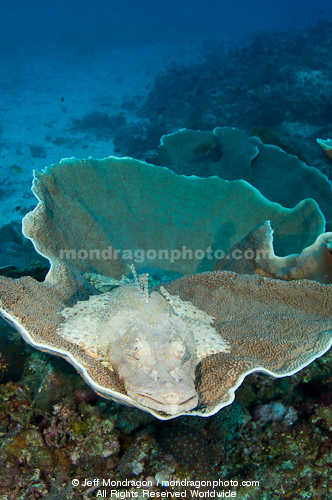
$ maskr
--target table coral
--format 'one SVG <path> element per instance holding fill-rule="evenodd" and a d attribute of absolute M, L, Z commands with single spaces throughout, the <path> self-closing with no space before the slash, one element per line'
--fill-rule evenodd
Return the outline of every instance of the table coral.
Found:
<path fill-rule="evenodd" d="M 270 144 L 264 144 L 257 136 L 249 137 L 241 130 L 230 127 L 217 127 L 212 132 L 182 129 L 171 134 L 163 136 L 157 151 L 158 155 L 155 161 L 158 165 L 166 166 L 179 174 L 205 176 L 217 175 L 223 179 L 231 180 L 243 179 L 249 182 L 271 201 L 275 201 L 286 207 L 293 207 L 302 200 L 306 198 L 314 198 L 329 221 L 332 217 L 332 213 L 329 201 L 332 195 L 331 182 L 317 169 L 309 166 L 295 156 L 288 154 L 278 147 Z M 331 153 L 330 140 L 325 141 L 317 140 L 327 154 Z"/>
<path fill-rule="evenodd" d="M 322 233 L 313 244 L 306 248 L 300 253 L 282 257 L 275 254 L 273 243 L 273 231 L 268 220 L 259 225 L 231 249 L 226 256 L 218 261 L 212 270 L 227 270 L 236 272 L 242 274 L 256 275 L 285 280 L 290 280 L 309 279 L 323 283 L 332 283 L 332 232 Z M 239 254 L 247 257 L 238 259 Z"/>
<path fill-rule="evenodd" d="M 124 282 L 121 275 L 130 273 L 125 265 L 129 257 L 140 267 L 165 266 L 166 270 L 185 274 L 213 266 L 217 256 L 210 258 L 211 244 L 217 244 L 220 251 L 229 247 L 269 215 L 275 231 L 275 244 L 292 253 L 315 241 L 323 229 L 324 219 L 314 200 L 303 200 L 295 209 L 286 209 L 265 199 L 258 191 L 244 181 L 227 182 L 215 177 L 207 179 L 179 176 L 167 169 L 128 159 L 107 158 L 103 160 L 65 160 L 35 175 L 33 189 L 39 200 L 38 207 L 24 218 L 24 234 L 33 240 L 36 249 L 50 260 L 51 268 L 42 284 L 27 276 L 18 280 L 0 277 L 0 306 L 3 317 L 19 331 L 27 342 L 40 349 L 63 357 L 73 365 L 96 392 L 106 398 L 147 411 L 161 419 L 167 419 L 183 414 L 210 416 L 233 401 L 235 391 L 247 375 L 255 371 L 262 371 L 278 377 L 294 374 L 326 352 L 331 344 L 331 290 L 327 285 L 301 280 L 292 283 L 223 271 L 208 272 L 176 279 L 149 291 L 147 276 L 136 277 L 133 283 Z M 117 279 L 115 288 L 102 294 L 88 278 L 95 274 Z M 56 394 L 55 385 L 62 386 L 61 380 L 50 372 L 44 379 L 44 385 Z M 168 249 L 170 229 L 172 233 L 172 258 L 159 260 L 158 250 Z M 180 247 L 194 254 L 195 258 L 176 258 Z"/>

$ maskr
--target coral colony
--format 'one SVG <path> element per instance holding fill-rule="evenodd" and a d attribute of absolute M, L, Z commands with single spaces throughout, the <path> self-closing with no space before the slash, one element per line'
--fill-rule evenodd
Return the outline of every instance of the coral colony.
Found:
<path fill-rule="evenodd" d="M 130 159 L 109 158 L 102 160 L 65 160 L 35 175 L 33 189 L 39 201 L 37 208 L 25 217 L 23 223 L 24 234 L 33 241 L 36 249 L 52 263 L 44 284 L 30 278 L 15 280 L 0 277 L 1 311 L 4 318 L 19 331 L 27 342 L 38 349 L 61 356 L 71 363 L 96 392 L 108 399 L 144 410 L 161 419 L 182 415 L 212 415 L 233 401 L 235 392 L 248 374 L 258 371 L 279 377 L 292 375 L 326 352 L 332 344 L 330 321 L 332 303 L 330 286 L 313 281 L 288 281 L 290 277 L 310 277 L 314 273 L 319 281 L 329 282 L 331 261 L 329 249 L 332 233 L 319 234 L 324 218 L 314 200 L 305 200 L 291 210 L 270 202 L 245 181 L 224 181 L 218 178 L 182 177 L 166 169 Z M 159 254 L 165 246 L 171 230 L 175 248 L 192 249 L 187 259 L 164 259 L 159 265 L 165 270 L 187 275 L 148 291 L 148 275 L 138 277 L 134 267 L 126 269 L 126 256 L 136 252 L 135 245 L 144 250 L 146 257 L 139 267 L 157 267 Z M 250 226 L 254 228 L 249 240 L 257 242 L 253 257 L 247 241 L 232 248 L 232 242 L 222 228 L 231 222 L 236 227 L 238 223 L 238 242 Z M 234 261 L 232 271 L 211 270 L 200 272 L 205 267 L 218 267 L 217 253 L 206 252 L 199 249 L 211 249 L 212 244 L 218 245 L 218 251 L 228 252 L 223 262 Z M 132 271 L 134 282 L 119 281 L 110 291 L 99 293 L 97 275 L 116 280 Z M 275 231 L 275 241 L 291 256 L 280 258 L 273 253 L 271 226 L 262 224 L 268 213 Z M 294 256 L 294 235 L 312 245 L 304 248 L 298 257 Z M 117 248 L 116 259 L 99 258 L 100 248 Z M 269 262 L 240 275 L 241 266 L 261 260 Z M 136 213 L 133 230 L 123 233 L 122 227 L 129 224 L 130 212 Z M 146 179 L 155 189 L 143 198 L 136 193 L 147 192 Z M 178 211 L 182 198 L 195 201 Z M 72 193 L 75 198 L 69 206 L 66 200 Z M 244 193 L 250 196 L 247 206 L 243 198 Z M 129 189 L 128 183 L 135 183 L 136 189 Z M 199 222 L 202 216 L 206 222 L 202 228 Z M 171 221 L 171 228 L 164 224 L 162 220 Z M 122 189 L 127 193 L 124 207 Z M 63 248 L 69 249 L 64 259 Z"/>
<path fill-rule="evenodd" d="M 164 138 L 158 153 L 162 167 L 129 158 L 67 159 L 34 175 L 33 190 L 39 205 L 23 219 L 23 233 L 51 266 L 45 279 L 0 277 L 0 313 L 35 350 L 29 353 L 17 382 L 10 381 L 2 386 L 3 415 L 0 424 L 7 434 L 1 446 L 1 459 L 8 471 L 6 482 L 12 490 L 25 488 L 29 495 L 76 498 L 76 492 L 97 497 L 232 497 L 270 490 L 274 483 L 279 494 L 284 486 L 274 475 L 271 456 L 290 483 L 305 453 L 317 458 L 330 456 L 330 445 L 320 437 L 329 432 L 332 420 L 329 409 L 332 391 L 330 372 L 322 356 L 332 345 L 331 233 L 324 233 L 325 217 L 331 208 L 324 201 L 331 189 L 325 177 L 275 147 L 268 147 L 234 129 L 220 128 L 206 134 L 183 130 Z M 250 170 L 256 158 L 264 179 L 265 158 L 292 162 L 300 177 L 312 176 L 314 181 L 311 195 L 303 185 L 303 196 L 314 196 L 295 201 L 290 208 L 265 198 L 258 189 L 244 180 L 224 180 L 216 176 L 205 178 L 179 175 L 168 168 L 174 160 L 174 140 L 183 165 L 195 158 L 208 163 L 219 140 L 230 162 L 236 145 Z M 322 390 L 319 396 L 302 398 L 305 379 L 319 378 Z M 12 481 L 22 464 L 32 470 L 28 485 L 21 475 L 15 486 Z M 322 477 L 326 477 L 329 461 L 325 457 L 317 466 Z M 231 463 L 243 464 L 236 474 L 242 481 L 230 477 Z M 261 469 L 246 469 L 246 464 L 261 460 Z M 0 356 L 1 375 L 6 374 L 6 356 Z M 295 432 L 297 439 L 296 450 L 287 452 Z M 262 487 L 262 470 L 271 483 Z M 125 483 L 127 477 L 137 478 L 137 484 Z M 261 185 L 257 167 L 255 186 Z M 73 365 L 82 379 L 61 358 Z M 54 478 L 46 485 L 51 470 Z"/>

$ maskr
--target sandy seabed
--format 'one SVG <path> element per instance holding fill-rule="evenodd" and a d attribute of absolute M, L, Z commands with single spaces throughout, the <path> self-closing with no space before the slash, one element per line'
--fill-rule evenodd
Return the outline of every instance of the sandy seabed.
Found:
<path fill-rule="evenodd" d="M 173 59 L 180 58 L 184 60 L 190 57 L 189 51 L 179 46 L 163 44 L 148 44 L 139 46 L 119 47 L 85 55 L 81 54 L 75 56 L 59 52 L 25 56 L 19 53 L 0 62 L 0 165 L 0 226 L 11 221 L 20 221 L 24 215 L 36 205 L 36 200 L 31 191 L 31 185 L 33 170 L 41 171 L 45 166 L 57 163 L 60 159 L 70 157 L 85 158 L 90 156 L 100 158 L 115 154 L 112 139 L 97 139 L 94 134 L 79 131 L 73 127 L 73 120 L 83 118 L 86 114 L 96 111 L 110 115 L 124 114 L 128 123 L 135 120 L 135 111 L 127 111 L 120 106 L 126 100 L 135 101 L 138 109 L 142 100 L 146 97 L 150 86 L 158 72 L 162 72 Z"/>

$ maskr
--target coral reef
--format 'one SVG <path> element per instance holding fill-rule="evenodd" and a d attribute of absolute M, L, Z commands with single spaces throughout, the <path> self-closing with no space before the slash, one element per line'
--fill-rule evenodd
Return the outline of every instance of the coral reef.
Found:
<path fill-rule="evenodd" d="M 206 460 L 216 478 L 226 481 L 237 480 L 236 492 L 239 499 L 277 500 L 281 498 L 330 500 L 332 487 L 330 474 L 331 466 L 332 391 L 331 352 L 290 378 L 272 379 L 263 375 L 250 374 L 237 391 L 235 401 L 215 415 L 204 419 L 185 417 L 162 423 L 145 413 L 98 398 L 66 364 L 26 348 L 11 331 L 12 341 L 1 343 L 0 371 L 2 378 L 0 389 L 0 493 L 3 500 L 42 498 L 56 499 L 95 498 L 99 489 L 92 485 L 82 486 L 90 478 L 118 480 L 151 480 L 151 493 L 165 491 L 157 482 L 207 479 L 205 471 L 195 469 L 185 450 L 194 432 L 202 437 L 204 453 L 200 465 Z M 249 132 L 256 125 L 264 125 L 264 130 L 256 128 L 249 135 L 258 135 L 264 143 L 272 144 L 298 156 L 302 152 L 307 163 L 314 164 L 332 178 L 329 158 L 312 146 L 317 136 L 325 138 L 330 137 L 331 95 L 329 91 L 332 23 L 322 22 L 315 28 L 293 33 L 257 33 L 241 47 L 236 47 L 227 55 L 215 45 L 206 50 L 201 61 L 186 66 L 174 63 L 157 76 L 147 101 L 138 110 L 135 103 L 124 102 L 123 108 L 133 113 L 133 122 L 126 124 L 124 119 L 117 120 L 102 114 L 74 122 L 74 127 L 100 137 L 113 137 L 117 152 L 157 162 L 157 148 L 161 135 L 169 134 L 182 127 L 209 130 L 221 125 L 245 127 Z M 215 162 L 217 149 L 209 141 L 195 150 L 196 158 Z M 166 435 L 178 437 L 182 444 L 172 456 L 162 440 Z M 119 486 L 120 493 L 130 490 L 142 497 L 142 488 Z M 186 491 L 190 498 L 190 487 L 171 485 L 166 491 Z M 8 269 L 0 271 L 16 278 L 27 271 Z M 37 267 L 31 266 L 29 273 L 42 282 L 46 271 L 36 276 Z M 1 335 L 9 335 L 10 327 L 1 326 Z M 237 241 L 232 241 L 224 250 L 228 252 Z M 280 242 L 277 255 L 285 255 Z M 145 188 L 143 199 L 154 190 Z M 80 483 L 77 487 L 70 482 L 77 477 Z M 305 245 L 301 243 L 295 253 L 300 253 Z M 36 149 L 32 154 L 46 154 Z M 151 285 L 159 285 L 159 277 Z M 61 136 L 54 141 L 61 144 Z M 272 127 L 266 135 L 266 126 Z M 16 353 L 24 351 L 19 359 Z"/>
<path fill-rule="evenodd" d="M 20 498 L 44 498 L 57 499 L 94 498 L 100 489 L 93 486 L 82 486 L 89 477 L 117 481 L 151 481 L 150 492 L 165 491 L 160 481 L 190 481 L 205 480 L 211 477 L 225 481 L 238 481 L 239 485 L 232 488 L 240 499 L 278 500 L 285 497 L 300 500 L 307 498 L 329 500 L 332 484 L 330 479 L 331 455 L 330 435 L 332 424 L 332 395 L 331 352 L 289 379 L 274 379 L 256 374 L 249 375 L 237 392 L 235 402 L 210 418 L 182 417 L 166 423 L 157 422 L 153 417 L 134 409 L 129 409 L 93 396 L 88 388 L 68 365 L 44 354 L 28 351 L 22 361 L 9 352 L 8 366 L 18 363 L 12 372 L 2 372 L 6 377 L 0 386 L 0 431 L 1 435 L 0 456 L 0 492 L 3 500 L 16 500 Z M 172 454 L 162 440 L 183 428 L 180 438 L 183 444 L 193 431 L 203 433 L 205 437 L 204 449 L 209 453 L 210 475 L 188 464 L 186 455 Z M 48 390 L 50 404 L 44 406 L 42 398 L 35 400 L 40 390 Z M 190 496 L 189 486 L 168 486 L 167 491 L 186 491 Z M 119 486 L 118 490 L 125 494 L 126 490 L 141 493 L 140 488 Z M 70 482 L 77 477 L 81 484 L 74 487 Z M 2 336 L 11 333 L 7 325 L 1 332 Z M 17 373 L 17 381 L 13 383 L 11 373 Z M 106 487 L 107 495 L 114 488 Z M 241 486 L 241 481 L 247 481 L 247 486 Z M 206 460 L 205 454 L 200 463 Z"/>
<path fill-rule="evenodd" d="M 319 205 L 327 220 L 332 219 L 332 211 L 329 201 L 332 196 L 331 182 L 318 169 L 307 166 L 296 157 L 286 153 L 277 146 L 263 144 L 259 138 L 254 136 L 249 138 L 244 132 L 238 129 L 229 127 L 217 127 L 211 132 L 205 132 L 182 129 L 172 134 L 162 137 L 161 144 L 157 150 L 157 155 L 152 161 L 156 164 L 170 168 L 179 174 L 190 175 L 196 175 L 200 177 L 215 175 L 227 180 L 244 179 L 259 190 L 265 197 L 286 207 L 293 207 L 302 200 L 306 198 L 313 198 Z"/>
<path fill-rule="evenodd" d="M 237 481 L 239 485 L 228 488 L 216 487 L 217 491 L 228 489 L 235 490 L 239 499 L 277 500 L 284 498 L 329 500 L 332 486 L 330 474 L 332 448 L 329 438 L 332 424 L 331 397 L 332 392 L 331 359 L 330 353 L 289 379 L 273 379 L 257 374 L 250 375 L 237 393 L 237 401 L 212 417 L 201 419 L 185 417 L 163 423 L 136 410 L 130 410 L 100 398 L 80 400 L 75 397 L 75 385 L 81 383 L 79 378 L 73 371 L 72 389 L 60 378 L 63 389 L 53 407 L 46 411 L 34 401 L 35 388 L 42 385 L 43 373 L 50 368 L 58 378 L 63 367 L 57 367 L 54 358 L 40 353 L 33 353 L 32 359 L 26 360 L 23 375 L 17 383 L 10 381 L 0 384 L 0 431 L 1 435 L 0 456 L 0 493 L 3 500 L 43 498 L 58 499 L 95 498 L 100 488 L 85 483 L 90 479 L 117 481 L 151 481 L 152 486 L 143 488 L 155 492 L 165 491 L 161 481 L 186 481 L 208 480 Z M 200 443 L 198 451 L 188 455 L 187 448 L 195 435 Z M 186 491 L 188 498 L 193 487 L 185 486 L 183 482 L 181 486 L 169 486 L 166 491 Z M 119 492 L 132 491 L 141 495 L 143 487 L 117 486 Z M 114 486 L 103 487 L 109 496 Z M 78 478 L 79 483 L 76 487 L 70 482 Z M 176 449 L 172 452 L 171 443 L 176 443 Z M 128 417 L 132 422 L 128 428 Z"/>
<path fill-rule="evenodd" d="M 122 113 L 114 116 L 110 116 L 104 113 L 95 111 L 90 113 L 89 113 L 82 118 L 73 120 L 73 129 L 78 131 L 82 131 L 91 130 L 95 132 L 98 138 L 110 137 L 110 132 L 118 129 L 126 123 L 126 120 Z"/>
<path fill-rule="evenodd" d="M 332 22 L 322 22 L 314 28 L 293 32 L 260 32 L 227 53 L 213 43 L 205 47 L 200 60 L 185 64 L 173 63 L 156 76 L 146 102 L 125 99 L 121 108 L 128 114 L 109 115 L 95 110 L 69 123 L 73 139 L 56 130 L 44 139 L 53 145 L 76 144 L 76 133 L 83 134 L 85 152 L 92 139 L 114 140 L 115 153 L 142 159 L 155 165 L 165 165 L 177 172 L 205 177 L 216 174 L 231 182 L 199 181 L 186 190 L 165 175 L 158 184 L 153 167 L 136 162 L 137 175 L 120 161 L 115 164 L 120 176 L 109 182 L 107 176 L 94 185 L 98 161 L 69 163 L 72 175 L 63 180 L 47 171 L 35 178 L 35 189 L 46 203 L 25 228 L 43 255 L 49 256 L 54 268 L 44 283 L 50 262 L 35 251 L 15 224 L 1 228 L 0 275 L 12 278 L 18 291 L 9 307 L 10 318 L 16 321 L 21 312 L 28 330 L 35 321 L 36 344 L 41 340 L 40 327 L 57 324 L 60 309 L 88 295 L 112 290 L 108 276 L 128 274 L 125 258 L 115 264 L 106 252 L 105 267 L 80 250 L 138 249 L 135 264 L 140 273 L 151 272 L 148 294 L 167 287 L 174 303 L 178 293 L 185 302 L 198 304 L 213 317 L 211 295 L 218 295 L 202 277 L 187 291 L 187 278 L 178 281 L 182 274 L 221 269 L 236 273 L 259 274 L 248 279 L 236 278 L 230 288 L 237 305 L 227 310 L 227 292 L 219 291 L 218 301 L 225 303 L 225 315 L 216 317 L 221 330 L 240 321 L 254 331 L 263 315 L 267 330 L 271 330 L 271 310 L 281 306 L 268 295 L 270 278 L 292 281 L 276 287 L 284 297 L 284 290 L 292 290 L 286 343 L 281 344 L 282 354 L 308 348 L 313 325 L 317 325 L 326 311 L 315 295 L 303 300 L 303 290 L 317 290 L 321 300 L 330 303 L 322 294 L 331 280 L 331 234 L 322 234 L 325 222 L 316 204 L 331 222 L 330 188 L 317 173 L 300 162 L 316 166 L 332 180 L 330 150 L 332 98 L 330 93 Z M 160 493 L 181 493 L 190 499 L 192 490 L 206 491 L 206 487 L 184 484 L 212 479 L 225 482 L 215 490 L 232 490 L 240 500 L 320 499 L 331 500 L 332 433 L 332 355 L 330 351 L 291 377 L 275 379 L 260 373 L 249 374 L 237 390 L 234 402 L 208 418 L 189 416 L 161 422 L 149 414 L 99 397 L 65 360 L 34 350 L 24 342 L 14 329 L 0 321 L 0 500 L 67 499 L 94 499 L 116 488 L 118 498 L 131 493 L 143 499 L 143 488 L 153 496 Z M 169 248 L 169 233 L 175 224 L 179 228 L 173 249 L 184 247 L 205 250 L 212 244 L 224 252 L 225 259 L 198 258 L 184 263 L 173 254 L 174 263 L 157 268 L 159 261 L 143 257 L 157 239 L 161 248 Z M 235 204 L 244 206 L 227 219 L 227 208 L 233 195 L 223 187 L 240 177 L 251 183 L 272 202 L 291 208 L 304 198 L 311 197 L 318 203 L 305 202 L 293 210 L 278 209 L 242 183 Z M 183 160 L 166 158 L 165 144 L 186 134 L 187 152 Z M 272 249 L 273 261 L 227 259 L 234 252 L 251 250 Z M 307 311 L 315 310 L 309 327 L 301 326 L 301 345 L 290 336 L 299 317 L 298 303 Z M 120 209 L 110 224 L 105 225 L 105 190 Z M 198 390 L 220 391 L 219 382 L 203 379 L 200 365 L 197 370 Z M 43 159 L 50 152 L 37 144 L 26 146 L 32 158 Z M 13 163 L 9 167 L 13 182 L 0 190 L 14 190 L 22 169 Z M 63 263 L 59 258 L 59 247 L 76 251 L 74 262 Z M 137 201 L 128 207 L 121 205 L 121 189 L 127 195 L 137 189 Z M 195 204 L 181 217 L 178 209 L 194 190 Z M 47 305 L 38 312 L 29 302 L 36 289 L 35 303 L 54 301 L 55 311 Z M 260 316 L 253 299 L 259 288 L 266 302 Z M 84 273 L 102 273 L 106 281 L 101 289 Z M 50 194 L 61 185 L 69 187 L 63 198 L 51 199 Z M 49 229 L 45 239 L 35 223 L 40 215 Z M 86 199 L 80 207 L 75 203 L 87 177 Z M 234 125 L 245 129 L 250 139 L 242 131 L 233 129 L 234 142 L 222 140 Z M 15 208 L 17 215 L 31 210 L 31 201 Z M 206 238 L 201 237 L 207 218 L 214 221 Z M 257 348 L 275 356 L 274 342 Z M 83 245 L 75 236 L 84 220 Z M 205 208 L 223 195 L 226 203 Z M 242 300 L 235 283 L 247 286 Z M 3 144 L 3 121 L 0 115 L 0 149 Z M 279 309 L 278 323 L 285 321 L 285 309 Z M 183 229 L 186 225 L 194 234 L 191 240 Z M 125 222 L 132 239 L 123 237 Z M 100 487 L 104 480 L 121 485 Z M 99 213 L 89 197 L 102 205 Z M 70 205 L 75 209 L 74 213 L 62 209 Z M 169 134 L 158 149 L 160 137 Z M 162 241 L 160 227 L 167 227 Z M 293 280 L 315 280 L 305 284 Z M 202 198 L 203 183 L 208 194 Z M 273 229 L 264 221 L 270 217 Z M 194 129 L 175 133 L 179 128 Z M 123 483 L 137 480 L 137 485 Z M 218 224 L 223 215 L 222 229 Z"/>
<path fill-rule="evenodd" d="M 224 271 L 207 272 L 177 279 L 149 292 L 147 274 L 138 278 L 134 267 L 135 284 L 125 283 L 127 253 L 136 263 L 137 250 L 141 253 L 140 268 L 158 264 L 162 270 L 189 274 L 213 265 L 212 244 L 218 245 L 219 258 L 250 229 L 269 216 L 275 228 L 275 248 L 291 254 L 315 239 L 324 228 L 324 219 L 315 201 L 308 199 L 301 202 L 292 210 L 268 201 L 246 181 L 227 182 L 217 177 L 205 178 L 180 176 L 166 169 L 127 158 L 119 159 L 111 157 L 100 160 L 64 160 L 35 175 L 33 189 L 39 201 L 37 208 L 23 219 L 23 233 L 33 241 L 36 250 L 51 261 L 51 268 L 43 283 L 27 277 L 16 280 L 0 277 L 1 314 L 33 347 L 61 356 L 71 363 L 95 391 L 106 398 L 147 411 L 161 419 L 168 419 L 181 414 L 212 415 L 233 401 L 235 391 L 247 375 L 255 371 L 262 371 L 278 377 L 294 374 L 326 352 L 331 345 L 330 314 L 330 287 L 311 281 L 286 282 L 287 274 L 275 280 Z M 226 135 L 230 144 L 233 133 L 246 145 L 239 151 L 252 160 L 257 153 L 257 147 L 237 129 L 216 129 L 215 134 L 203 133 L 206 140 Z M 211 155 L 199 132 L 182 131 L 178 135 L 188 137 L 186 155 Z M 311 277 L 308 261 L 314 262 L 321 253 L 316 244 L 306 249 L 300 277 Z M 48 399 L 49 388 L 63 385 L 49 371 L 45 376 L 40 400 L 47 406 L 54 403 Z M 118 287 L 100 295 L 91 277 L 103 275 Z M 330 235 L 326 233 L 317 241 L 329 254 Z M 329 274 L 330 261 L 326 259 L 321 263 L 320 274 Z M 171 258 L 159 259 L 161 249 L 172 252 Z M 194 258 L 181 257 L 179 248 L 193 254 Z M 237 154 L 232 147 L 226 155 L 231 158 Z M 174 148 L 167 148 L 166 157 L 174 155 Z M 168 250 L 171 231 L 173 249 Z M 262 247 L 273 244 L 262 240 Z"/>
<path fill-rule="evenodd" d="M 264 143 L 277 145 L 311 165 L 316 166 L 332 178 L 330 161 L 316 147 L 316 137 L 328 138 L 332 132 L 330 122 L 332 105 L 329 89 L 332 73 L 330 62 L 332 24 L 323 20 L 314 27 L 297 31 L 273 32 L 258 32 L 227 52 L 217 44 L 203 47 L 199 58 L 189 63 L 172 61 L 162 74 L 157 74 L 147 99 L 138 104 L 123 102 L 123 109 L 129 109 L 131 119 L 115 130 L 108 129 L 108 136 L 113 138 L 116 154 L 153 161 L 160 137 L 183 128 L 198 130 L 212 130 L 217 126 L 239 127 L 254 135 L 258 135 Z M 98 133 L 98 129 L 90 129 L 93 134 Z"/>

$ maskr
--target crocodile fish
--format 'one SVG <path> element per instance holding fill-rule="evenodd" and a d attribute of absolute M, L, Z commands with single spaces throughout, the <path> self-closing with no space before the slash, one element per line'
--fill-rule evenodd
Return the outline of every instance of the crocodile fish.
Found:
<path fill-rule="evenodd" d="M 104 366 L 111 370 L 115 370 L 124 383 L 127 395 L 144 407 L 174 415 L 193 409 L 198 405 L 198 395 L 195 388 L 195 369 L 198 362 L 208 355 L 227 350 L 229 346 L 211 326 L 214 319 L 188 302 L 181 301 L 178 297 L 172 296 L 161 286 L 161 293 L 154 291 L 150 294 L 136 283 L 128 283 L 103 294 L 90 297 L 89 301 L 80 301 L 75 306 L 62 310 L 64 321 L 57 333 L 68 341 L 81 347 L 89 356 L 100 360 Z"/>

